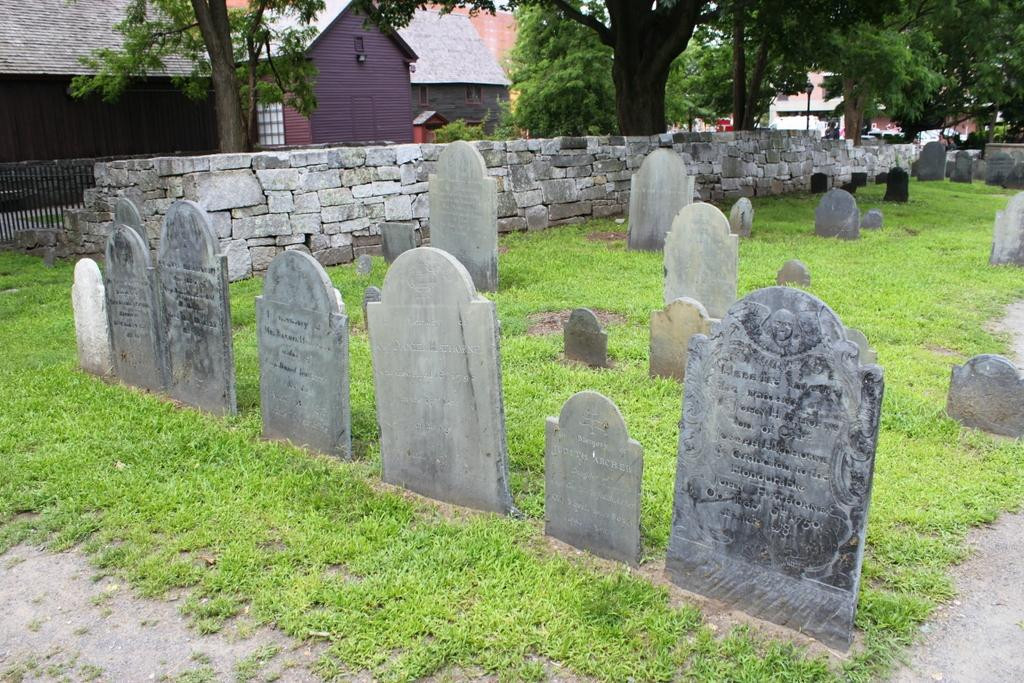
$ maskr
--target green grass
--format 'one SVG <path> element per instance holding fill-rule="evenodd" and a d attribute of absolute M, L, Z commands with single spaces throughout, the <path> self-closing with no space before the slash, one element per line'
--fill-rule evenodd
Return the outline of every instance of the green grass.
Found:
<path fill-rule="evenodd" d="M 812 291 L 870 339 L 887 377 L 858 621 L 860 645 L 847 661 L 830 661 L 743 628 L 715 634 L 696 609 L 644 575 L 582 557 L 563 557 L 545 542 L 542 531 L 544 422 L 573 392 L 590 387 L 617 402 L 646 456 L 642 520 L 648 565 L 663 559 L 669 529 L 681 393 L 677 383 L 647 377 L 648 320 L 662 300 L 661 255 L 624 252 L 623 244 L 585 240 L 586 232 L 625 229 L 609 221 L 504 237 L 497 304 L 502 326 L 502 360 L 512 488 L 526 521 L 453 510 L 381 485 L 370 358 L 359 304 L 363 287 L 382 282 L 386 266 L 377 258 L 372 275 L 361 279 L 350 266 L 330 269 L 350 313 L 353 429 L 359 459 L 347 464 L 259 440 L 258 375 L 253 304 L 260 280 L 231 285 L 240 416 L 220 420 L 78 372 L 69 299 L 72 264 L 47 269 L 36 259 L 0 253 L 0 551 L 27 540 L 62 550 L 82 543 L 101 571 L 117 574 L 147 596 L 184 588 L 183 611 L 201 632 L 216 631 L 238 616 L 328 644 L 317 671 L 328 678 L 366 670 L 381 680 L 404 680 L 456 670 L 492 671 L 504 680 L 541 679 L 561 666 L 579 675 L 605 680 L 867 680 L 889 668 L 935 605 L 953 595 L 948 568 L 965 557 L 964 534 L 1024 501 L 1024 446 L 961 428 L 943 413 L 951 364 L 981 352 L 1006 352 L 1006 340 L 986 332 L 983 324 L 1024 294 L 1024 270 L 987 266 L 993 219 L 1007 195 L 983 186 L 913 183 L 911 204 L 884 206 L 886 227 L 849 243 L 812 236 L 814 198 L 802 196 L 756 200 L 755 236 L 741 244 L 739 293 L 770 285 L 784 260 L 799 257 L 812 270 Z M 561 336 L 527 337 L 528 314 L 580 306 L 614 310 L 627 320 L 609 330 L 614 370 L 598 371 L 560 364 Z M 857 195 L 863 210 L 879 204 L 883 187 L 870 186 Z"/>

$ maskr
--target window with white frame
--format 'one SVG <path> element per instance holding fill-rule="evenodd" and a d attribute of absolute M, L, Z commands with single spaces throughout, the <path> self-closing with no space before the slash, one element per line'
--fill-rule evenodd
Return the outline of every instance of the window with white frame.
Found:
<path fill-rule="evenodd" d="M 257 113 L 258 133 L 259 145 L 264 146 L 285 145 L 285 134 L 283 108 L 282 103 L 259 104 Z"/>

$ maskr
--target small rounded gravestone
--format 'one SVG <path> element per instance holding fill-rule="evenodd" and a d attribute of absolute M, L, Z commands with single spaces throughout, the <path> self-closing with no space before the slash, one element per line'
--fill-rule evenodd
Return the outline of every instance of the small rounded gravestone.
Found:
<path fill-rule="evenodd" d="M 730 230 L 733 234 L 743 237 L 749 237 L 751 234 L 754 210 L 749 198 L 742 197 L 736 201 L 731 210 L 729 216 Z"/>
<path fill-rule="evenodd" d="M 563 328 L 564 340 L 564 352 L 566 359 L 582 362 L 592 367 L 609 367 L 607 355 L 607 335 L 601 328 L 599 320 L 591 310 L 586 308 L 578 308 L 573 310 Z"/>
<path fill-rule="evenodd" d="M 848 191 L 834 188 L 824 195 L 815 211 L 815 231 L 818 236 L 829 237 L 837 237 L 841 239 L 855 239 L 859 238 L 860 216 L 855 198 Z"/>
<path fill-rule="evenodd" d="M 870 210 L 865 213 L 861 220 L 861 228 L 868 229 L 880 229 L 883 225 L 883 214 L 881 210 L 876 208 Z"/>
<path fill-rule="evenodd" d="M 949 416 L 967 426 L 980 429 L 991 433 L 1018 438 L 1024 437 L 1024 382 L 1015 366 L 1006 358 L 990 354 L 983 354 L 972 358 L 962 366 L 953 366 L 947 401 L 947 412 Z"/>
<path fill-rule="evenodd" d="M 369 255 L 363 254 L 358 257 L 357 262 L 357 274 L 363 276 L 369 275 L 372 270 L 372 260 Z"/>
<path fill-rule="evenodd" d="M 801 261 L 796 259 L 792 259 L 784 263 L 782 267 L 777 273 L 776 281 L 777 285 L 798 284 L 806 287 L 810 286 L 811 278 L 808 267 Z"/>

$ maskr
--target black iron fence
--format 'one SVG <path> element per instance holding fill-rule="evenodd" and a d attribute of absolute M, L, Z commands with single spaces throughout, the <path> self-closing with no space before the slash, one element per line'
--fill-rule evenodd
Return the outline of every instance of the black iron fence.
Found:
<path fill-rule="evenodd" d="M 0 243 L 13 242 L 17 233 L 25 230 L 54 229 L 63 227 L 65 209 L 83 207 L 83 191 L 95 185 L 93 169 L 96 160 L 90 159 L 71 160 L 10 163 L 0 164 Z"/>

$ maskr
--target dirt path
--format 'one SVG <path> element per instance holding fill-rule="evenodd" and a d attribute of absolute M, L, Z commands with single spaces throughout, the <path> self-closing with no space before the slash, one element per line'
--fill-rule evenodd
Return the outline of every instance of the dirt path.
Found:
<path fill-rule="evenodd" d="M 121 583 L 108 577 L 94 582 L 95 573 L 81 552 L 51 553 L 20 546 L 0 556 L 0 681 L 14 683 L 25 681 L 191 681 L 319 681 L 309 670 L 318 655 L 302 644 L 297 644 L 271 629 L 260 629 L 243 638 L 231 625 L 218 634 L 202 636 L 190 628 L 173 601 L 140 599 Z"/>

